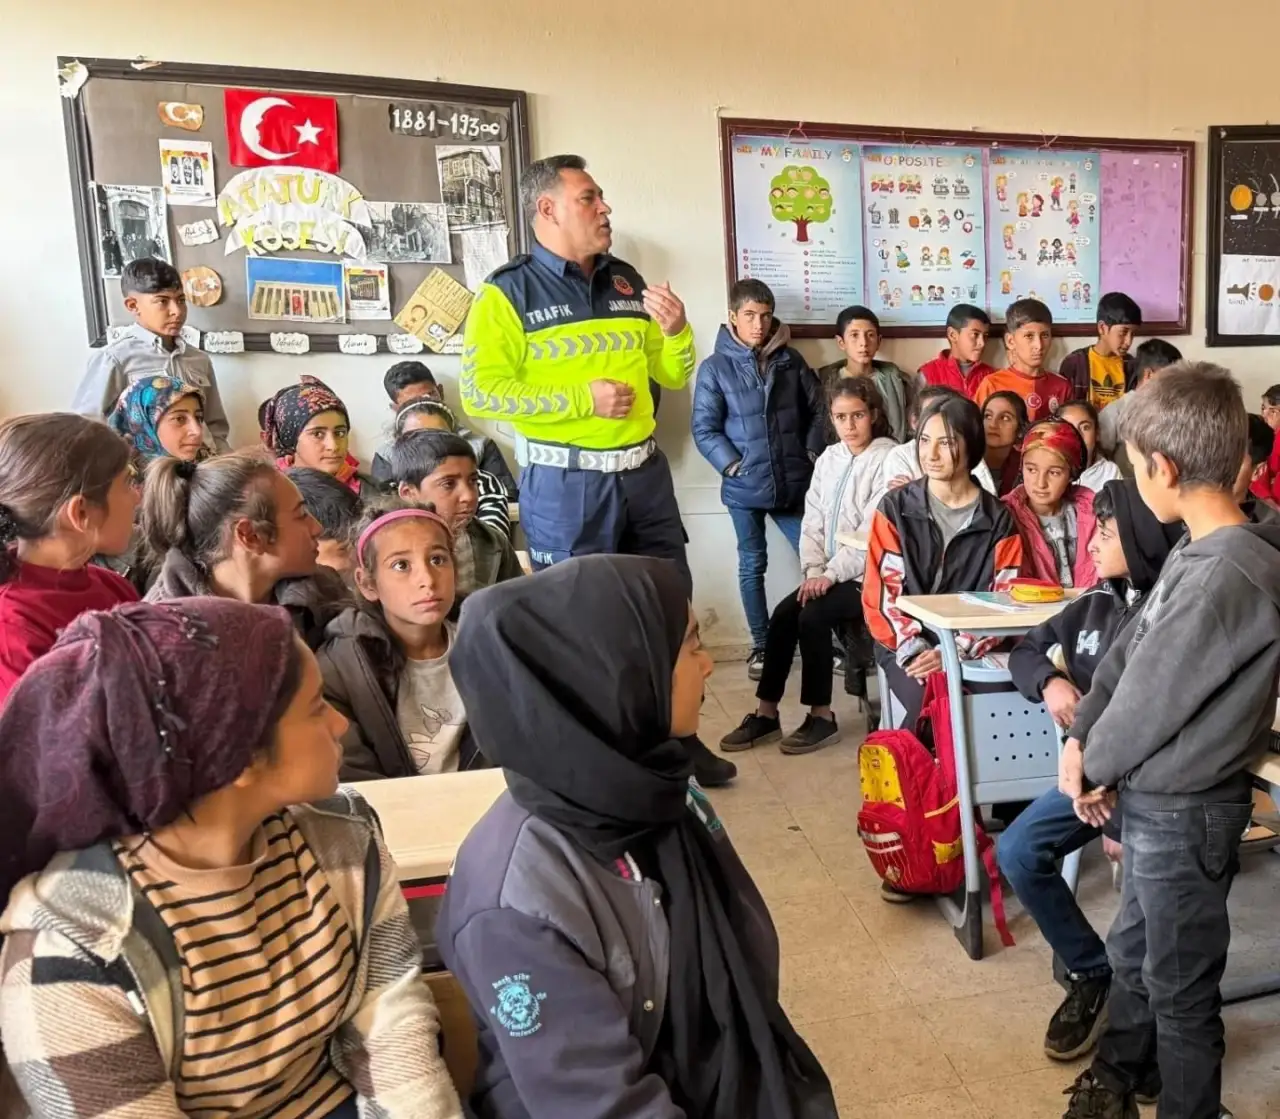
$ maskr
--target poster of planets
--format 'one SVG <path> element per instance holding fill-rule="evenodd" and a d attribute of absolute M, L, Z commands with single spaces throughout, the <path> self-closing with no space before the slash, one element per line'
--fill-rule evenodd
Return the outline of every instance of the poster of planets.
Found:
<path fill-rule="evenodd" d="M 945 320 L 949 307 L 962 302 L 983 305 L 986 291 L 982 152 L 976 148 L 904 146 L 864 146 L 862 150 L 863 176 L 863 227 L 867 258 L 867 301 L 884 326 L 935 324 Z"/>
<path fill-rule="evenodd" d="M 1217 328 L 1222 335 L 1275 336 L 1280 342 L 1280 140 L 1239 140 L 1223 144 L 1221 178 L 1222 212 L 1212 220 L 1219 221 L 1221 250 L 1217 280 Z"/>
<path fill-rule="evenodd" d="M 775 294 L 777 316 L 787 323 L 832 326 L 843 307 L 863 301 L 863 250 L 861 210 L 861 164 L 858 145 L 838 141 L 784 140 L 762 136 L 735 137 L 732 159 L 736 237 L 735 275 L 739 278 L 756 278 L 767 284 Z"/>
<path fill-rule="evenodd" d="M 1061 152 L 1026 149 L 999 149 L 990 152 L 987 178 L 989 305 L 993 316 L 1002 317 L 1009 304 L 1021 298 L 1037 298 L 1049 306 L 1056 321 L 1066 323 L 1095 323 L 1096 303 L 1100 295 L 1100 156 L 1093 152 Z"/>

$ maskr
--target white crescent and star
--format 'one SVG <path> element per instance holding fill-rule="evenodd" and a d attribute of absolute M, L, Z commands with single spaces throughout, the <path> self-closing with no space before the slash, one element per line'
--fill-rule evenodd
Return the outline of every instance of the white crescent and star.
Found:
<path fill-rule="evenodd" d="M 282 98 L 269 96 L 256 99 L 246 105 L 241 115 L 240 126 L 241 137 L 247 148 L 261 158 L 274 161 L 287 159 L 298 154 L 296 150 L 288 153 L 275 152 L 263 145 L 260 133 L 262 122 L 267 112 L 274 107 L 293 107 L 290 102 Z M 317 126 L 308 118 L 304 124 L 293 126 L 298 135 L 298 145 L 318 144 L 318 138 L 323 129 Z"/>

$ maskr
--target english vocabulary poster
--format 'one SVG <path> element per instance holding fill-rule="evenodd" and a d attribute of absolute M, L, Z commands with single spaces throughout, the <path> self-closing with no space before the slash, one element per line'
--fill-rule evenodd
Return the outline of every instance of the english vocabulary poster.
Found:
<path fill-rule="evenodd" d="M 943 325 L 950 307 L 960 302 L 983 305 L 986 289 L 982 154 L 978 149 L 906 146 L 863 146 L 864 210 L 864 239 L 867 255 L 867 296 L 883 325 Z"/>
<path fill-rule="evenodd" d="M 786 140 L 757 136 L 735 137 L 732 164 L 735 204 L 736 276 L 763 280 L 775 294 L 777 317 L 790 324 L 833 325 L 843 307 L 864 301 L 861 205 L 861 162 L 858 144 L 817 140 Z"/>

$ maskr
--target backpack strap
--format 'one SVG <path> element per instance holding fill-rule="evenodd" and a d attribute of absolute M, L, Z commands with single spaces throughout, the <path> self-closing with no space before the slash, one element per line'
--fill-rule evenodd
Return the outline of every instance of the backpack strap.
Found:
<path fill-rule="evenodd" d="M 937 671 L 927 678 L 918 726 L 918 735 L 924 740 L 933 742 L 935 755 L 945 785 L 951 795 L 958 795 L 958 781 L 956 772 L 949 696 L 945 674 Z M 974 810 L 974 828 L 980 862 L 988 876 L 993 918 L 1002 946 L 1013 947 L 1015 942 L 1008 925 L 1004 904 L 1002 883 L 996 857 L 996 847 L 982 824 L 976 804 Z"/>

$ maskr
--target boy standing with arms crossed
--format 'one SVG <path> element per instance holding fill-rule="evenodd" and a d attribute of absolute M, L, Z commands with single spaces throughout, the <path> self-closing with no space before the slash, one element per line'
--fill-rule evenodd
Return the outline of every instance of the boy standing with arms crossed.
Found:
<path fill-rule="evenodd" d="M 1052 342 L 1052 315 L 1047 306 L 1036 299 L 1022 299 L 1011 304 L 1006 311 L 1005 343 L 1009 358 L 1009 368 L 988 374 L 977 388 L 974 400 L 981 409 L 993 392 L 1014 391 L 1026 403 L 1030 424 L 1051 417 L 1056 409 L 1073 398 L 1071 384 L 1060 375 L 1048 372 L 1044 368 Z"/>
<path fill-rule="evenodd" d="M 1107 1027 L 1092 1065 L 1073 1084 L 1066 1119 L 1138 1119 L 1135 1089 L 1159 1065 L 1161 1119 L 1219 1119 L 1221 1108 L 1221 1063 L 1225 1050 L 1220 987 L 1230 940 L 1227 898 L 1238 863 L 1238 845 L 1251 816 L 1251 763 L 1266 750 L 1280 675 L 1280 526 L 1249 524 L 1232 491 L 1247 449 L 1247 416 L 1239 388 L 1228 372 L 1208 363 L 1182 363 L 1166 370 L 1134 399 L 1122 429 L 1142 499 L 1162 523 L 1184 520 L 1189 534 L 1172 553 L 1137 619 L 1115 642 L 1078 707 L 1060 763 L 1060 786 L 1083 821 L 1098 824 L 1108 817 L 1117 788 L 1123 798 L 1125 861 L 1121 908 L 1107 938 L 1113 976 Z"/>

